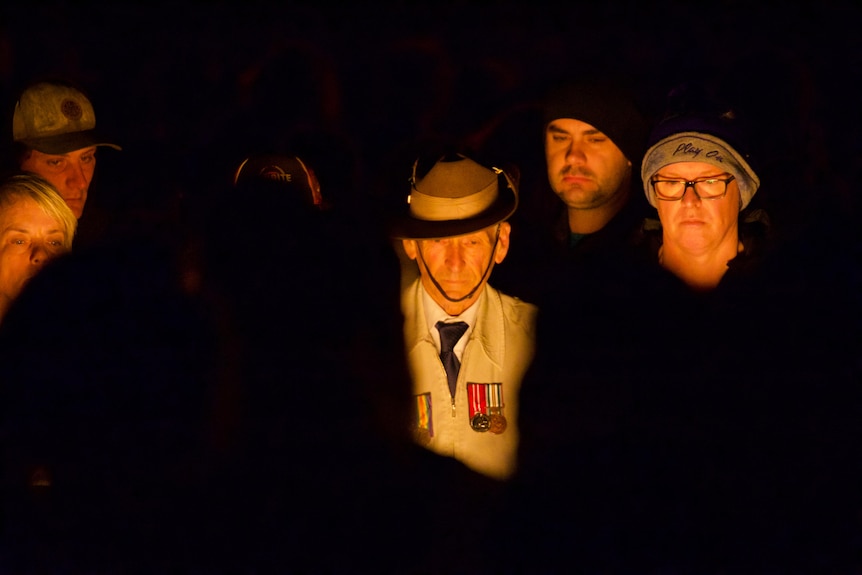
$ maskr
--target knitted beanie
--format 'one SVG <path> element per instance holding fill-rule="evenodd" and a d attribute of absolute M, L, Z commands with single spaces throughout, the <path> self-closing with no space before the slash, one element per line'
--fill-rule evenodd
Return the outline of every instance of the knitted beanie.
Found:
<path fill-rule="evenodd" d="M 632 164 L 639 163 L 645 148 L 647 132 L 647 122 L 636 106 L 633 94 L 621 81 L 612 78 L 600 77 L 588 77 L 566 82 L 557 85 L 547 94 L 543 109 L 543 117 L 545 125 L 554 120 L 564 118 L 576 119 L 591 125 L 608 136 Z"/>
<path fill-rule="evenodd" d="M 641 175 L 647 200 L 655 207 L 656 202 L 650 181 L 662 167 L 679 162 L 702 162 L 707 163 L 735 176 L 740 192 L 741 210 L 747 207 L 760 185 L 760 180 L 752 164 L 750 150 L 752 146 L 746 127 L 733 107 L 706 94 L 697 86 L 681 85 L 669 94 L 669 108 L 664 119 L 654 127 L 648 139 L 649 147 L 642 160 Z"/>

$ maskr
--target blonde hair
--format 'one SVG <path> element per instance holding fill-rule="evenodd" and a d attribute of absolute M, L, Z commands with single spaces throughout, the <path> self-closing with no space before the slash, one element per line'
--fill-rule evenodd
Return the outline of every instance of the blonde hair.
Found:
<path fill-rule="evenodd" d="M 60 224 L 64 233 L 63 246 L 67 251 L 71 250 L 74 237 L 77 230 L 77 219 L 65 201 L 51 184 L 38 176 L 27 173 L 11 175 L 0 184 L 0 208 L 8 206 L 21 198 L 28 198 L 34 201 L 44 212 Z"/>

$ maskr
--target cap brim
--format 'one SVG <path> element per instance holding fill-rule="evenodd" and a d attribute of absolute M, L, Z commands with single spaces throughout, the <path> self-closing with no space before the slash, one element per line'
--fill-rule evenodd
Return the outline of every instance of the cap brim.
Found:
<path fill-rule="evenodd" d="M 473 233 L 506 220 L 514 213 L 517 207 L 517 195 L 508 187 L 503 187 L 503 191 L 489 208 L 477 216 L 468 219 L 436 221 L 421 220 L 411 217 L 409 212 L 403 214 L 394 221 L 391 230 L 391 234 L 394 239 L 428 239 L 458 236 Z"/>
<path fill-rule="evenodd" d="M 30 139 L 21 141 L 28 147 L 46 154 L 64 154 L 77 150 L 94 146 L 104 146 L 112 148 L 116 150 L 121 150 L 121 147 L 112 143 L 106 142 L 92 130 L 84 131 Z"/>

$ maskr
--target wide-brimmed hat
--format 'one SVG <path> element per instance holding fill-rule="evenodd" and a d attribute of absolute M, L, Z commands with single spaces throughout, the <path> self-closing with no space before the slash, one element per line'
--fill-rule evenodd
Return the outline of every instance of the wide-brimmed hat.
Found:
<path fill-rule="evenodd" d="M 487 168 L 461 154 L 456 154 L 443 157 L 437 161 L 423 178 L 417 180 L 415 163 L 411 192 L 408 198 L 408 208 L 394 220 L 391 232 L 395 239 L 426 239 L 457 236 L 472 233 L 506 220 L 515 212 L 518 202 L 516 186 L 506 172 L 498 168 Z"/>
<path fill-rule="evenodd" d="M 108 142 L 96 132 L 96 120 L 94 110 L 90 101 L 82 92 L 68 85 L 49 82 L 40 82 L 30 86 L 23 91 L 16 104 L 13 117 L 13 141 L 22 143 L 30 148 L 46 154 L 63 154 L 93 146 L 105 146 L 120 150 L 120 146 Z"/>

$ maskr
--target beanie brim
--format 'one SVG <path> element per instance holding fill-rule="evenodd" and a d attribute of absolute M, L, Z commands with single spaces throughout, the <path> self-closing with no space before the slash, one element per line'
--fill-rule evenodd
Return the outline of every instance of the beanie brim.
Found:
<path fill-rule="evenodd" d="M 760 186 L 760 179 L 745 159 L 732 146 L 722 139 L 707 133 L 697 132 L 681 132 L 663 138 L 648 149 L 642 161 L 641 175 L 646 197 L 652 206 L 657 207 L 657 201 L 650 181 L 660 169 L 671 164 L 685 162 L 703 162 L 714 166 L 733 175 L 736 179 L 740 192 L 741 203 L 740 210 L 745 209 Z"/>
<path fill-rule="evenodd" d="M 632 92 L 619 81 L 609 78 L 593 78 L 589 77 L 556 86 L 546 97 L 543 110 L 543 118 L 545 127 L 554 120 L 566 118 L 578 120 L 589 124 L 609 137 L 631 163 L 636 164 L 641 157 L 646 144 L 648 125 L 640 111 L 636 106 Z"/>

